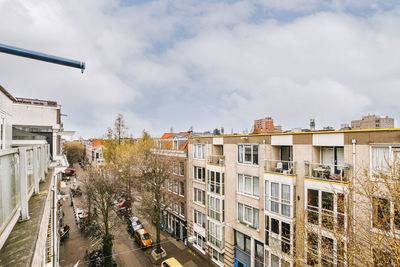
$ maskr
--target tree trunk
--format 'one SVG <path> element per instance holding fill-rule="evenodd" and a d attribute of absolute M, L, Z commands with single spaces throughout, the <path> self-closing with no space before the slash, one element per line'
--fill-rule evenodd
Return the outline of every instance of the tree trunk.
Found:
<path fill-rule="evenodd" d="M 160 239 L 160 219 L 159 217 L 156 221 L 156 241 L 157 245 L 156 248 L 156 253 L 160 253 L 162 252 L 161 248 Z"/>
<path fill-rule="evenodd" d="M 112 261 L 112 249 L 113 245 L 112 240 L 112 235 L 108 234 L 105 234 L 103 237 L 103 248 L 104 262 L 104 266 L 107 267 L 111 267 L 113 266 Z"/>

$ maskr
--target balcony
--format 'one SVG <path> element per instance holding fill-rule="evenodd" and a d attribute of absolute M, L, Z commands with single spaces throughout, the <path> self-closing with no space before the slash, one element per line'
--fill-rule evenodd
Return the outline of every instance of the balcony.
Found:
<path fill-rule="evenodd" d="M 212 156 L 208 156 L 207 161 L 208 164 L 220 166 L 225 166 L 225 156 L 221 155 L 210 155 Z"/>
<path fill-rule="evenodd" d="M 274 173 L 288 175 L 295 175 L 296 173 L 296 163 L 292 161 L 272 160 L 265 160 L 265 167 L 264 171 L 268 173 Z"/>
<path fill-rule="evenodd" d="M 314 163 L 309 163 L 305 162 L 305 176 L 308 177 L 327 181 L 334 182 L 347 183 L 351 175 L 351 164 L 339 165 L 328 164 Z"/>

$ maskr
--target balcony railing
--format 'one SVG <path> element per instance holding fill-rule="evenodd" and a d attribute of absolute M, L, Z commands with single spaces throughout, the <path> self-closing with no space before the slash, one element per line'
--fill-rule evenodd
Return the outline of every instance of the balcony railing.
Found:
<path fill-rule="evenodd" d="M 351 164 L 341 165 L 326 164 L 316 163 L 305 163 L 305 176 L 312 178 L 324 180 L 329 181 L 340 182 L 347 183 L 351 175 Z"/>
<path fill-rule="evenodd" d="M 212 156 L 208 156 L 208 158 L 207 163 L 209 164 L 221 166 L 225 166 L 225 156 L 219 155 L 210 155 Z"/>
<path fill-rule="evenodd" d="M 39 181 L 44 180 L 45 172 L 49 166 L 49 145 L 38 146 L 15 149 L 0 150 L 0 195 L 2 199 L 0 207 L 0 239 L 5 240 L 2 235 L 6 233 L 5 229 L 12 227 L 11 222 L 15 222 L 14 218 L 19 216 L 21 212 L 22 219 L 26 219 L 28 215 L 27 203 L 33 192 L 39 193 Z M 1 248 L 2 244 L 0 244 L 0 250 Z"/>
<path fill-rule="evenodd" d="M 265 160 L 265 167 L 264 171 L 270 173 L 275 173 L 289 175 L 295 175 L 296 173 L 296 163 L 292 161 L 272 160 Z"/>

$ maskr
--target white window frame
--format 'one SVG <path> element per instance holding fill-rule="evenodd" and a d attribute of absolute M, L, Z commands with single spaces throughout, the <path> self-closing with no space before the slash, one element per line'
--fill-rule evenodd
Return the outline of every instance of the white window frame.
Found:
<path fill-rule="evenodd" d="M 205 228 L 206 220 L 206 215 L 203 213 L 195 209 L 193 211 L 194 216 L 193 218 L 193 222 L 197 225 L 202 228 Z"/>
<path fill-rule="evenodd" d="M 370 148 L 370 178 L 371 180 L 375 180 L 377 179 L 373 177 L 375 170 L 372 169 L 373 161 L 373 148 L 388 148 L 389 150 L 389 157 L 387 160 L 389 164 L 393 163 L 394 159 L 394 152 L 400 152 L 400 145 L 380 145 L 376 144 L 378 145 L 371 145 Z M 390 171 L 389 169 L 388 171 Z"/>
<path fill-rule="evenodd" d="M 211 195 L 208 195 L 207 216 L 215 220 L 222 222 L 224 217 L 223 215 L 224 211 L 223 208 L 224 204 L 224 200 L 221 198 L 216 197 Z M 219 215 L 219 220 L 218 218 Z"/>
<path fill-rule="evenodd" d="M 204 160 L 205 158 L 205 144 L 193 144 L 193 158 L 195 159 L 199 159 Z"/>
<path fill-rule="evenodd" d="M 237 149 L 238 153 L 237 154 L 237 162 L 240 164 L 253 165 L 258 166 L 260 163 L 260 148 L 259 144 L 238 144 Z M 250 161 L 246 161 L 245 157 L 246 153 L 246 148 L 250 147 L 251 159 Z M 257 152 L 257 163 L 258 164 L 254 163 L 254 146 L 256 146 L 258 147 Z M 242 156 L 242 161 L 241 163 L 239 153 L 240 147 L 242 147 L 242 153 L 241 158 Z"/>
<path fill-rule="evenodd" d="M 199 204 L 197 205 L 205 206 L 205 195 L 206 195 L 204 190 L 198 188 L 194 188 L 194 203 Z"/>
<path fill-rule="evenodd" d="M 237 218 L 240 223 L 247 225 L 253 228 L 258 230 L 260 225 L 259 217 L 260 215 L 260 210 L 257 208 L 255 208 L 246 204 L 238 202 L 237 209 Z M 246 209 L 249 210 L 251 210 L 251 221 L 246 220 Z M 255 225 L 254 219 L 255 217 L 254 210 L 257 210 L 258 216 L 258 225 Z M 242 205 L 242 210 L 243 214 L 240 216 L 239 211 L 239 206 Z M 244 220 L 242 220 L 241 222 L 240 217 Z"/>
<path fill-rule="evenodd" d="M 239 173 L 238 175 L 237 184 L 237 192 L 247 195 L 252 196 L 259 198 L 260 192 L 260 183 L 259 185 L 260 180 L 259 177 L 242 174 Z M 246 179 L 251 179 L 251 191 L 249 192 L 246 191 Z M 254 186 L 254 180 L 257 179 L 258 181 L 258 194 L 255 193 Z M 242 184 L 242 189 L 241 191 L 239 184 L 240 184 L 240 180 Z"/>
<path fill-rule="evenodd" d="M 208 242 L 212 244 L 221 249 L 223 248 L 224 244 L 224 228 L 222 225 L 211 220 L 208 220 Z M 214 242 L 210 240 L 214 239 Z M 218 245 L 218 241 L 219 243 L 221 245 Z"/>
<path fill-rule="evenodd" d="M 184 162 L 180 161 L 178 164 L 178 172 L 179 176 L 184 176 Z"/>
<path fill-rule="evenodd" d="M 193 171 L 194 169 L 194 174 L 193 176 L 194 180 L 200 183 L 205 183 L 206 181 L 206 169 L 204 167 L 194 166 Z M 203 174 L 203 169 L 204 171 L 204 176 L 200 178 L 198 176 L 198 172 L 200 168 L 202 170 L 201 173 Z"/>
<path fill-rule="evenodd" d="M 222 191 L 224 184 L 223 186 L 224 180 L 224 173 L 222 172 L 213 171 L 207 170 L 207 191 L 214 194 L 219 195 L 223 195 L 223 189 Z M 219 173 L 220 181 L 218 184 L 216 180 L 217 173 Z M 212 191 L 211 189 L 211 185 L 214 185 L 214 190 Z M 214 179 L 212 179 L 212 173 L 214 173 Z M 219 188 L 219 193 L 217 193 L 217 188 Z"/>

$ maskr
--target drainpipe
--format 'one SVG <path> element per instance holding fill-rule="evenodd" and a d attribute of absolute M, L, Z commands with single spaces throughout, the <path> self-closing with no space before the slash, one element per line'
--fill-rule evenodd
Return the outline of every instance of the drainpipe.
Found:
<path fill-rule="evenodd" d="M 356 166 L 355 168 L 356 160 L 356 139 L 352 139 L 352 147 L 353 167 L 353 188 L 352 186 L 353 190 L 353 236 L 354 234 L 353 243 L 353 249 L 355 252 L 356 240 L 355 242 L 356 232 L 356 217 L 355 219 L 356 213 L 356 170 Z M 353 261 L 354 267 L 355 265 L 355 258 L 354 256 Z"/>

